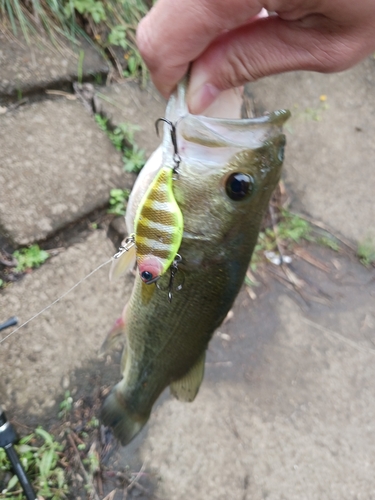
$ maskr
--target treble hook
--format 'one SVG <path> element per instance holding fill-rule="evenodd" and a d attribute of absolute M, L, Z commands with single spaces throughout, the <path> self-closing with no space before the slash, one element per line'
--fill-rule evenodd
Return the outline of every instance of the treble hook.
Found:
<path fill-rule="evenodd" d="M 174 280 L 176 275 L 178 271 L 178 264 L 182 261 L 182 257 L 178 254 L 176 254 L 176 256 L 170 268 L 170 275 L 169 282 L 167 287 L 168 291 L 168 299 L 170 303 L 172 302 L 173 294 L 173 290 Z M 184 282 L 184 276 L 182 273 L 183 279 L 183 281 L 176 287 L 175 291 L 179 291 L 182 289 Z M 166 290 L 161 287 L 160 287 L 159 283 L 155 283 L 158 289 L 163 291 Z"/>
<path fill-rule="evenodd" d="M 158 125 L 160 121 L 162 121 L 168 124 L 171 128 L 171 140 L 174 150 L 173 160 L 175 164 L 174 168 L 173 169 L 174 173 L 178 173 L 178 169 L 181 161 L 181 157 L 178 151 L 176 128 L 177 123 L 175 124 L 165 118 L 158 118 L 160 119 L 156 120 L 155 125 L 157 136 L 159 136 L 159 132 Z"/>

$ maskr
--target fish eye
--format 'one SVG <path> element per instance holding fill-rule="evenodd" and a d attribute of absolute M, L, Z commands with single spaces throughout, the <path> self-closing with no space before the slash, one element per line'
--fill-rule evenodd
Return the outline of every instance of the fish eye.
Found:
<path fill-rule="evenodd" d="M 147 282 L 153 279 L 153 274 L 151 272 L 147 271 L 143 271 L 141 274 L 141 277 L 144 282 Z"/>
<path fill-rule="evenodd" d="M 254 180 L 252 176 L 248 174 L 246 174 L 239 172 L 237 172 L 230 175 L 226 180 L 225 188 L 227 194 L 232 200 L 237 201 L 241 200 L 252 193 L 254 189 Z"/>

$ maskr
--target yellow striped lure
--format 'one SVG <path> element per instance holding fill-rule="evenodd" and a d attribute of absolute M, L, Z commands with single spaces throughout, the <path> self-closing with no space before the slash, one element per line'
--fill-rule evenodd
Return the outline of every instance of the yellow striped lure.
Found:
<path fill-rule="evenodd" d="M 155 124 L 158 133 L 157 124 L 163 120 L 171 126 L 171 138 L 174 151 L 173 160 L 174 166 L 163 166 L 159 171 L 147 190 L 140 203 L 135 216 L 134 233 L 124 243 L 113 259 L 119 259 L 115 273 L 118 275 L 137 264 L 141 279 L 146 284 L 155 283 L 167 270 L 171 268 L 171 277 L 169 287 L 169 300 L 173 299 L 171 292 L 173 285 L 173 280 L 177 270 L 178 264 L 181 259 L 178 252 L 182 240 L 183 230 L 183 216 L 173 194 L 173 176 L 178 173 L 178 169 L 181 159 L 178 153 L 175 124 L 161 117 Z"/>

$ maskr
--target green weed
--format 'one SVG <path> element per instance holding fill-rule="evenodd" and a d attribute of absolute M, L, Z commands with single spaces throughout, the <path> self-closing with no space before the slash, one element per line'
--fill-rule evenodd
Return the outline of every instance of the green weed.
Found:
<path fill-rule="evenodd" d="M 12 30 L 16 37 L 21 30 L 26 41 L 30 44 L 30 35 L 35 34 L 42 28 L 49 36 L 54 45 L 62 45 L 57 35 L 64 35 L 67 40 L 78 43 L 78 35 L 88 37 L 81 26 L 86 26 L 89 34 L 102 51 L 109 47 L 118 46 L 125 52 L 123 60 L 119 58 L 116 62 L 117 67 L 121 66 L 125 76 L 142 75 L 144 82 L 147 74 L 147 69 L 140 56 L 136 46 L 135 38 L 136 28 L 140 20 L 147 12 L 149 8 L 147 0 L 45 0 L 41 1 L 15 0 L 0 0 L 0 13 L 1 25 Z"/>
<path fill-rule="evenodd" d="M 129 147 L 129 145 L 134 145 L 134 133 L 140 129 L 140 127 L 126 122 L 123 122 L 116 126 L 113 131 L 109 133 L 109 137 L 114 145 L 118 150 L 122 150 Z"/>
<path fill-rule="evenodd" d="M 110 198 L 109 203 L 110 207 L 107 211 L 107 213 L 114 214 L 120 216 L 125 215 L 126 204 L 130 194 L 130 191 L 127 189 L 112 189 L 110 192 Z"/>
<path fill-rule="evenodd" d="M 87 457 L 82 460 L 83 464 L 87 466 L 89 470 L 89 474 L 92 478 L 96 473 L 98 473 L 100 469 L 100 462 L 98 453 L 94 450 L 89 449 L 91 450 L 88 451 Z"/>
<path fill-rule="evenodd" d="M 124 163 L 124 169 L 128 172 L 139 173 L 143 167 L 145 163 L 145 154 L 144 150 L 139 148 L 135 143 L 131 148 L 129 148 L 125 151 L 123 159 Z"/>
<path fill-rule="evenodd" d="M 19 443 L 15 448 L 22 464 L 39 498 L 54 500 L 65 499 L 68 492 L 68 488 L 66 479 L 64 469 L 59 466 L 59 462 L 63 447 L 60 443 L 56 442 L 53 436 L 39 426 L 35 432 L 21 439 Z M 24 497 L 18 479 L 16 475 L 12 475 L 3 489 L 1 498 L 12 500 L 22 500 Z M 11 466 L 8 460 L 4 449 L 0 448 L 0 473 L 8 475 L 11 470 Z"/>
<path fill-rule="evenodd" d="M 107 133 L 108 131 L 108 118 L 104 117 L 103 116 L 99 114 L 95 114 L 95 120 L 97 124 L 101 130 Z"/>
<path fill-rule="evenodd" d="M 267 252 L 273 252 L 278 253 L 277 238 L 283 247 L 290 250 L 293 246 L 302 242 L 302 240 L 314 241 L 314 237 L 312 235 L 312 229 L 309 223 L 300 217 L 286 210 L 282 210 L 280 220 L 276 227 L 277 235 L 276 237 L 275 230 L 269 227 L 259 233 L 258 241 L 253 253 L 250 267 L 252 271 L 256 271 L 259 264 L 265 260 L 264 253 Z"/>
<path fill-rule="evenodd" d="M 309 223 L 305 220 L 296 215 L 289 212 L 283 209 L 282 214 L 282 218 L 278 225 L 278 234 L 279 238 L 285 242 L 291 241 L 297 243 L 299 243 L 302 239 L 312 241 L 313 239 L 311 235 L 311 227 Z"/>
<path fill-rule="evenodd" d="M 74 19 L 75 15 L 75 10 L 81 14 L 85 17 L 91 17 L 94 22 L 98 24 L 103 21 L 107 19 L 106 11 L 103 2 L 94 0 L 69 0 L 64 7 L 64 13 L 67 19 Z"/>
<path fill-rule="evenodd" d="M 134 144 L 134 133 L 140 129 L 140 127 L 126 122 L 121 123 L 115 127 L 111 127 L 109 119 L 99 114 L 95 114 L 95 120 L 101 130 L 105 132 L 108 136 L 115 148 L 119 151 L 124 151 L 128 148 Z"/>
<path fill-rule="evenodd" d="M 77 71 L 77 80 L 80 85 L 82 85 L 83 79 L 83 65 L 85 53 L 82 49 L 79 54 L 78 66 Z"/>
<path fill-rule="evenodd" d="M 337 252 L 340 250 L 340 247 L 336 240 L 331 237 L 327 236 L 321 236 L 316 240 L 319 245 L 325 246 Z"/>
<path fill-rule="evenodd" d="M 64 397 L 63 401 L 61 402 L 59 406 L 60 410 L 58 414 L 59 419 L 60 418 L 66 418 L 72 409 L 73 402 L 73 398 L 71 396 L 70 391 L 66 391 Z"/>
<path fill-rule="evenodd" d="M 145 152 L 136 145 L 134 141 L 134 133 L 140 129 L 140 127 L 126 122 L 121 123 L 115 127 L 111 127 L 109 120 L 101 115 L 97 114 L 95 116 L 96 122 L 101 130 L 105 132 L 111 141 L 115 148 L 123 153 L 124 170 L 128 172 L 139 173 L 145 163 Z"/>
<path fill-rule="evenodd" d="M 245 285 L 251 287 L 255 287 L 259 286 L 259 284 L 258 282 L 253 280 L 248 276 L 246 274 L 244 281 Z"/>
<path fill-rule="evenodd" d="M 38 245 L 34 244 L 32 246 L 18 250 L 13 253 L 13 257 L 17 260 L 16 272 L 22 272 L 27 269 L 39 267 L 42 264 L 49 258 L 48 252 L 40 249 Z"/>
<path fill-rule="evenodd" d="M 358 244 L 357 255 L 363 265 L 368 266 L 375 264 L 375 243 L 373 239 L 369 237 L 368 236 L 365 240 Z"/>

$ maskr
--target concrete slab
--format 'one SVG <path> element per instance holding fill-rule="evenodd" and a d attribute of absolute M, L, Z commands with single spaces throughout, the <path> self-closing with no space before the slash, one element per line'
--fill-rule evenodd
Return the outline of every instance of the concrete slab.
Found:
<path fill-rule="evenodd" d="M 375 185 L 375 145 L 374 140 L 375 106 L 375 58 L 371 57 L 349 71 L 338 74 L 326 75 L 308 72 L 297 72 L 266 78 L 249 86 L 249 90 L 255 97 L 259 109 L 272 110 L 288 107 L 292 112 L 293 116 L 286 128 L 288 141 L 285 164 L 286 180 L 291 186 L 297 200 L 295 207 L 300 208 L 352 240 L 360 241 L 369 236 L 375 237 L 375 205 L 374 201 Z M 326 101 L 319 100 L 322 95 L 326 96 Z"/>
<path fill-rule="evenodd" d="M 148 429 L 132 447 L 132 452 L 138 451 L 141 464 L 144 460 L 147 472 L 158 478 L 157 496 L 164 500 L 196 498 L 274 500 L 370 499 L 375 498 L 375 480 L 372 469 L 375 458 L 375 389 L 373 381 L 375 376 L 375 275 L 342 257 L 338 258 L 329 251 L 319 254 L 333 270 L 333 260 L 340 269 L 329 276 L 306 265 L 296 264 L 294 269 L 311 284 L 315 284 L 332 298 L 325 306 L 311 302 L 306 310 L 282 285 L 268 281 L 266 294 L 253 303 L 243 291 L 236 301 L 233 319 L 219 328 L 209 348 L 204 382 L 196 400 L 191 404 L 185 404 L 167 397 L 150 417 Z"/>
<path fill-rule="evenodd" d="M 45 238 L 55 231 L 97 208 L 106 205 L 111 187 L 131 186 L 133 178 L 123 172 L 121 155 L 116 151 L 106 136 L 80 103 L 62 99 L 35 103 L 11 113 L 0 116 L 0 149 L 2 153 L 0 168 L 0 184 L 4 187 L 0 199 L 0 228 L 4 236 L 17 244 L 25 244 Z"/>
<path fill-rule="evenodd" d="M 165 112 L 166 102 L 158 93 L 151 83 L 143 91 L 136 82 L 126 82 L 126 83 L 112 85 L 100 90 L 100 94 L 106 96 L 110 101 L 101 99 L 101 103 L 104 111 L 114 124 L 125 122 L 138 125 L 141 129 L 135 133 L 135 140 L 138 145 L 145 150 L 147 157 L 157 148 L 161 141 L 161 139 L 157 137 L 154 124 L 157 119 L 164 116 Z"/>
<path fill-rule="evenodd" d="M 375 390 L 373 382 L 375 375 L 375 275 L 354 261 L 325 249 L 310 247 L 309 252 L 326 263 L 330 270 L 329 275 L 303 262 L 294 261 L 292 269 L 309 285 L 304 291 L 316 298 L 307 304 L 300 303 L 300 297 L 268 278 L 256 301 L 251 301 L 244 289 L 234 305 L 234 317 L 216 333 L 208 351 L 205 379 L 196 400 L 191 404 L 175 401 L 165 392 L 153 411 L 148 425 L 130 446 L 121 450 L 121 462 L 126 464 L 145 463 L 145 473 L 156 489 L 156 495 L 163 500 L 201 498 L 225 499 L 229 498 L 287 500 L 320 500 L 324 498 L 374 499 L 375 483 L 372 467 L 375 458 Z M 130 292 L 131 280 L 122 280 L 110 286 L 107 280 L 108 267 L 104 267 L 49 310 L 0 345 L 0 401 L 19 423 L 41 423 L 56 415 L 56 401 L 60 400 L 65 389 L 79 387 L 84 390 L 98 374 L 112 369 L 113 383 L 119 379 L 118 357 L 112 366 L 98 365 L 96 353 L 113 318 L 117 317 Z M 51 302 L 113 253 L 113 248 L 103 231 L 95 231 L 87 240 L 70 248 L 0 294 L 0 311 L 4 318 L 17 314 L 22 322 Z"/>
<path fill-rule="evenodd" d="M 86 40 L 80 39 L 80 45 L 75 47 L 67 45 L 65 49 L 58 50 L 42 39 L 32 36 L 29 47 L 21 38 L 16 40 L 10 38 L 0 31 L 0 61 L 1 73 L 0 84 L 0 98 L 15 96 L 42 90 L 46 88 L 59 88 L 63 83 L 76 81 L 78 77 L 79 56 L 80 50 L 84 50 L 84 56 L 82 68 L 82 77 L 86 79 L 95 75 L 108 73 L 109 65 L 96 49 Z"/>
<path fill-rule="evenodd" d="M 97 354 L 106 333 L 121 312 L 130 289 L 129 281 L 123 279 L 110 285 L 108 278 L 109 264 L 99 270 L 62 300 L 0 345 L 0 400 L 2 405 L 23 418 L 32 419 L 35 415 L 38 423 L 47 417 L 56 417 L 56 399 L 60 401 L 65 389 L 70 388 L 70 379 L 74 370 L 89 362 L 93 368 L 98 362 Z M 72 247 L 47 261 L 41 268 L 26 276 L 20 281 L 0 292 L 0 308 L 2 320 L 17 315 L 21 324 L 60 296 L 98 266 L 109 259 L 115 252 L 112 244 L 103 230 L 96 230 L 84 241 Z M 7 330 L 1 333 L 0 339 L 11 332 Z"/>

